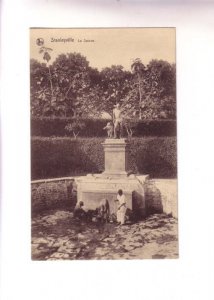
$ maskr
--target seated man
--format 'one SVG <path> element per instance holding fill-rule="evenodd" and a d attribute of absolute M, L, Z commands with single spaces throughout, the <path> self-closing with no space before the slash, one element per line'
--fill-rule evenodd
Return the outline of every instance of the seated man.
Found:
<path fill-rule="evenodd" d="M 110 211 L 109 203 L 107 199 L 102 199 L 100 202 L 100 203 L 96 210 L 97 211 L 97 215 L 98 219 L 101 219 L 99 220 L 103 222 L 107 222 L 109 221 Z"/>
<path fill-rule="evenodd" d="M 74 217 L 79 219 L 83 219 L 86 218 L 87 213 L 86 212 L 83 208 L 84 204 L 83 200 L 82 202 L 81 200 L 80 202 L 76 204 L 76 206 L 74 210 Z"/>

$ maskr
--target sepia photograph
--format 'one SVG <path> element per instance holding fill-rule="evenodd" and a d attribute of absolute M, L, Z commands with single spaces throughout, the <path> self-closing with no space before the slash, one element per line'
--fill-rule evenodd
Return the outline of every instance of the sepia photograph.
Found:
<path fill-rule="evenodd" d="M 207 1 L 151 1 L 61 0 L 47 1 L 3 0 L 1 4 L 0 103 L 1 174 L 0 197 L 0 298 L 5 300 L 24 299 L 40 300 L 103 299 L 159 299 L 170 300 L 193 299 L 197 300 L 213 298 L 212 282 L 213 258 L 213 157 L 214 148 L 212 143 L 213 113 L 213 55 L 214 51 L 213 30 L 213 4 Z"/>
<path fill-rule="evenodd" d="M 30 33 L 30 84 L 31 106 L 31 154 L 32 260 L 125 259 L 153 259 L 178 258 L 178 235 L 177 188 L 176 123 L 176 71 L 175 48 L 175 28 L 127 28 L 83 29 L 31 28 Z"/>

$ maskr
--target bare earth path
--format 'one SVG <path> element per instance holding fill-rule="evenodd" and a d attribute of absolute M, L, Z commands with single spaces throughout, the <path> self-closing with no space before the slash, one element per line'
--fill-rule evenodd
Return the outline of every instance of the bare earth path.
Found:
<path fill-rule="evenodd" d="M 32 219 L 32 260 L 62 260 L 85 259 L 131 259 L 178 258 L 178 247 L 177 220 L 162 214 L 153 215 L 144 220 L 134 224 L 129 224 L 118 227 L 114 224 L 87 223 L 74 220 L 72 212 L 67 211 L 57 210 L 38 215 Z"/>

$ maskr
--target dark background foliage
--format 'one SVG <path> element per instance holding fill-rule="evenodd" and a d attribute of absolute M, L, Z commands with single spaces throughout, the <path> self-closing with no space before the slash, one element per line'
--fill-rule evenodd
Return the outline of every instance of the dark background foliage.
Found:
<path fill-rule="evenodd" d="M 67 137 L 48 138 L 42 137 L 33 137 L 31 140 L 32 145 L 31 149 L 32 167 L 32 179 L 50 178 L 59 177 L 78 175 L 89 173 L 101 173 L 104 169 L 104 152 L 101 144 L 104 140 L 104 138 L 81 138 L 75 139 Z M 137 173 L 148 174 L 152 177 L 161 178 L 175 178 L 177 173 L 176 137 L 149 137 L 137 138 L 132 138 L 130 145 L 129 169 Z"/>
<path fill-rule="evenodd" d="M 69 123 L 71 123 L 76 119 L 72 118 L 58 118 L 42 117 L 44 118 L 33 117 L 31 120 L 31 136 L 41 136 L 45 137 L 58 136 L 72 136 L 72 134 L 65 130 L 65 126 Z M 138 137 L 143 136 L 176 136 L 176 120 L 136 120 L 133 135 Z M 106 125 L 109 120 L 101 119 L 80 118 L 85 123 L 85 127 L 81 130 L 79 136 L 84 137 L 106 137 L 106 131 L 102 129 L 106 126 Z M 126 130 L 124 130 L 124 134 L 127 135 Z"/>

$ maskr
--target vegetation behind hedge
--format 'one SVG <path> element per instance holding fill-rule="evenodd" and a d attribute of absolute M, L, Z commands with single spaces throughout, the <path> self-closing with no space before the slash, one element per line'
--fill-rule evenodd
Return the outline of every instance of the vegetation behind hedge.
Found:
<path fill-rule="evenodd" d="M 105 140 L 101 138 L 81 138 L 75 139 L 67 137 L 49 138 L 33 137 L 31 141 L 32 169 L 32 180 L 46 178 L 51 178 L 78 175 L 88 173 L 98 173 L 104 171 L 104 152 L 101 143 Z M 141 174 L 148 174 L 152 177 L 161 178 L 176 178 L 177 170 L 176 137 L 146 137 L 144 138 L 132 138 L 130 145 L 129 164 L 130 169 Z"/>
<path fill-rule="evenodd" d="M 41 136 L 45 137 L 58 136 L 72 136 L 72 134 L 65 130 L 65 126 L 70 123 L 75 119 L 69 118 L 48 118 L 50 117 L 36 118 L 35 117 L 31 119 L 31 136 Z M 136 136 L 176 136 L 176 120 L 138 120 L 136 128 L 133 135 Z M 107 132 L 103 129 L 106 125 L 109 120 L 101 119 L 81 119 L 86 125 L 84 129 L 80 132 L 79 136 L 84 137 L 105 137 Z"/>

